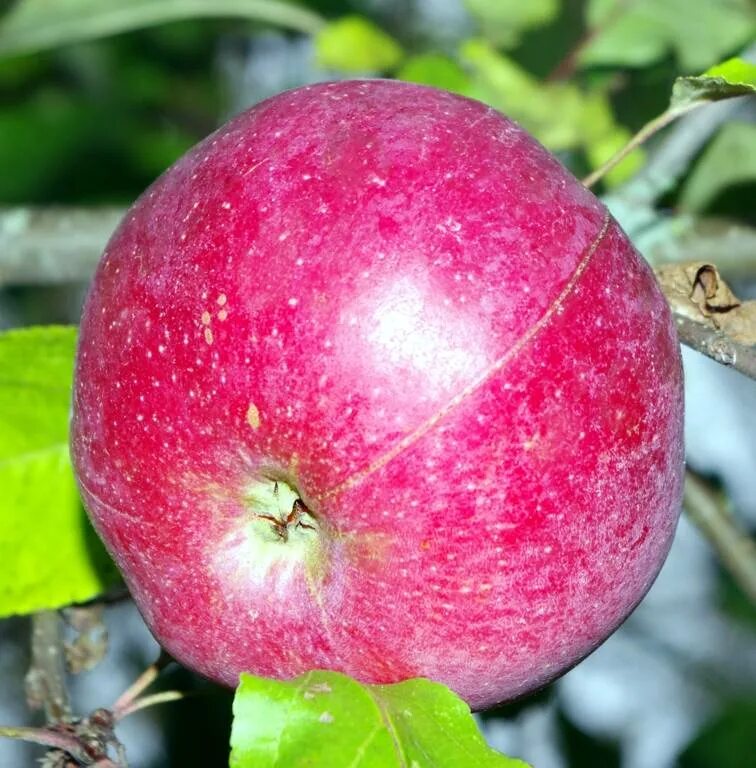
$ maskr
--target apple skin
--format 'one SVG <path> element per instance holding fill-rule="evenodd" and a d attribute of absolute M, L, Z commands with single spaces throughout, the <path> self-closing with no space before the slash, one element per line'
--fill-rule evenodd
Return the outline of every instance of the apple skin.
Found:
<path fill-rule="evenodd" d="M 430 88 L 389 81 L 353 81 L 307 87 L 278 95 L 241 114 L 181 158 L 134 205 L 104 252 L 83 314 L 75 380 L 71 451 L 86 506 L 154 635 L 179 661 L 211 678 L 235 686 L 241 671 L 286 678 L 313 668 L 337 669 L 366 682 L 391 682 L 422 675 L 447 684 L 477 710 L 520 696 L 550 681 L 592 651 L 622 622 L 650 587 L 668 551 L 680 509 L 683 467 L 681 362 L 673 322 L 651 272 L 603 206 L 524 130 L 480 103 Z"/>

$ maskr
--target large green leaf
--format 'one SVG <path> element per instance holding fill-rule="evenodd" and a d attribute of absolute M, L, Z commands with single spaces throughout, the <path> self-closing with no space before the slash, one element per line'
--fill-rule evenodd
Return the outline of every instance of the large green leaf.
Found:
<path fill-rule="evenodd" d="M 515 46 L 519 41 L 523 32 L 529 29 L 541 26 L 553 20 L 559 11 L 559 0 L 496 0 L 465 0 L 465 5 L 477 22 L 485 38 L 502 47 L 509 48 Z"/>
<path fill-rule="evenodd" d="M 636 0 L 629 2 L 618 0 L 588 0 L 588 25 L 595 33 L 590 42 L 582 51 L 580 59 L 583 65 L 621 65 L 644 66 L 662 58 L 670 51 L 674 51 L 684 71 L 701 71 L 751 39 L 756 29 L 756 14 L 752 0 Z"/>
<path fill-rule="evenodd" d="M 674 108 L 686 106 L 694 102 L 702 102 L 715 101 L 739 96 L 756 94 L 756 65 L 739 58 L 733 58 L 711 68 L 699 76 L 693 76 L 677 78 L 673 86 L 671 105 Z"/>
<path fill-rule="evenodd" d="M 199 17 L 237 17 L 281 26 L 308 33 L 315 33 L 323 23 L 320 17 L 310 10 L 279 0 L 57 0 L 18 0 L 0 22 L 0 56 L 29 52 L 49 48 L 177 20 Z"/>
<path fill-rule="evenodd" d="M 392 69 L 398 65 L 403 55 L 402 49 L 396 41 L 369 20 L 360 16 L 346 16 L 327 25 L 316 35 L 315 44 L 318 63 L 325 68 L 354 73 L 383 72 Z"/>
<path fill-rule="evenodd" d="M 331 768 L 519 768 L 528 768 L 523 762 L 503 756 L 487 746 L 465 703 L 442 685 L 421 678 L 393 685 L 362 685 L 351 678 L 334 672 L 312 671 L 290 681 L 277 681 L 243 674 L 235 697 L 230 764 L 232 768 L 303 768 L 307 766 L 327 766 Z"/>
<path fill-rule="evenodd" d="M 76 330 L 71 327 L 37 327 L 0 333 L 0 564 L 0 616 L 50 609 L 89 599 L 117 581 L 116 571 L 87 521 L 74 481 L 68 453 L 68 426 Z"/>

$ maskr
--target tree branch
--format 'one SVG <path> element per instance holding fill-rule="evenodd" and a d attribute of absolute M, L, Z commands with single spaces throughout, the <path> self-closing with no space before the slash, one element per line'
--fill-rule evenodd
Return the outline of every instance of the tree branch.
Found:
<path fill-rule="evenodd" d="M 673 312 L 680 341 L 687 346 L 705 355 L 715 361 L 723 365 L 729 366 L 752 379 L 756 380 L 756 346 L 743 344 L 730 337 L 723 329 L 717 329 L 694 321 L 684 315 Z"/>
<path fill-rule="evenodd" d="M 756 604 L 756 546 L 753 541 L 729 513 L 723 500 L 697 475 L 689 470 L 685 476 L 684 508 L 689 517 L 711 543 L 725 566 L 732 575 L 735 581 L 754 604 Z"/>
<path fill-rule="evenodd" d="M 56 611 L 42 611 L 32 615 L 31 664 L 26 677 L 26 685 L 27 701 L 32 709 L 44 708 L 46 719 L 49 723 L 57 723 L 69 720 L 71 716 L 71 708 L 65 680 L 64 653 L 61 618 Z"/>
<path fill-rule="evenodd" d="M 0 208 L 0 287 L 8 285 L 53 284 L 89 280 L 108 240 L 125 212 L 122 208 L 99 208 L 52 207 L 48 208 L 20 207 L 16 208 Z"/>

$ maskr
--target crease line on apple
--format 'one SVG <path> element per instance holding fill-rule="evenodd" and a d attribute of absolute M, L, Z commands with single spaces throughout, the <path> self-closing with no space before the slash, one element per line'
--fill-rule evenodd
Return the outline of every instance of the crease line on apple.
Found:
<path fill-rule="evenodd" d="M 502 369 L 544 328 L 574 290 L 581 277 L 607 234 L 611 221 L 610 213 L 605 209 L 602 225 L 571 276 L 560 292 L 541 317 L 501 356 L 490 366 L 452 398 L 447 404 L 401 440 L 397 444 L 366 467 L 327 491 L 321 496 L 321 501 L 332 498 L 340 493 L 357 485 L 373 473 L 381 469 L 419 440 L 446 416 Z"/>

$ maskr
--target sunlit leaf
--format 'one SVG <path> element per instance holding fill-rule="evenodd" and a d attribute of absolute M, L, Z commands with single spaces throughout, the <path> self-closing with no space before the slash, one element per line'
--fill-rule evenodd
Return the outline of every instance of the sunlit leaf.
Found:
<path fill-rule="evenodd" d="M 518 43 L 523 32 L 529 29 L 541 26 L 553 20 L 559 10 L 559 0 L 495 0 L 465 0 L 465 5 L 477 22 L 484 37 L 494 43 L 505 48 L 512 47 Z"/>
<path fill-rule="evenodd" d="M 0 21 L 0 56 L 31 52 L 178 20 L 200 17 L 237 17 L 280 26 L 308 33 L 315 33 L 322 24 L 320 17 L 310 10 L 279 0 L 128 0 L 54 0 L 18 0 Z"/>
<path fill-rule="evenodd" d="M 674 50 L 683 71 L 697 71 L 707 68 L 727 54 L 748 42 L 756 30 L 756 11 L 751 0 L 696 0 L 695 4 L 687 0 L 635 0 L 631 2 L 620 2 L 616 0 L 589 0 L 587 11 L 587 24 L 595 33 L 580 55 L 580 62 L 585 65 L 621 65 L 642 66 L 655 62 Z"/>
<path fill-rule="evenodd" d="M 487 746 L 465 703 L 441 684 L 419 679 L 393 685 L 363 685 L 348 677 L 334 672 L 313 671 L 290 681 L 277 681 L 243 674 L 235 697 L 230 764 L 232 768 L 295 768 L 307 766 L 328 766 L 332 768 L 516 768 L 528 768 L 523 762 L 503 756 Z"/>
<path fill-rule="evenodd" d="M 756 180 L 756 125 L 743 122 L 733 122 L 724 126 L 711 142 L 687 179 L 680 196 L 680 204 L 684 209 L 696 212 L 702 211 L 719 193 L 729 186 Z"/>
<path fill-rule="evenodd" d="M 392 69 L 398 65 L 403 55 L 402 49 L 397 42 L 369 20 L 359 16 L 347 16 L 330 23 L 317 34 L 315 41 L 317 60 L 322 67 L 351 73 L 380 72 Z"/>
<path fill-rule="evenodd" d="M 710 68 L 700 76 L 694 76 L 677 78 L 673 87 L 671 102 L 672 108 L 683 107 L 693 102 L 708 101 L 715 101 L 750 94 L 756 94 L 756 65 L 739 58 L 734 58 Z"/>
<path fill-rule="evenodd" d="M 0 333 L 0 511 L 0 616 L 54 608 L 90 599 L 118 580 L 115 569 L 88 523 L 75 485 L 68 453 L 68 428 L 73 364 L 76 333 L 73 327 L 38 327 Z"/>

